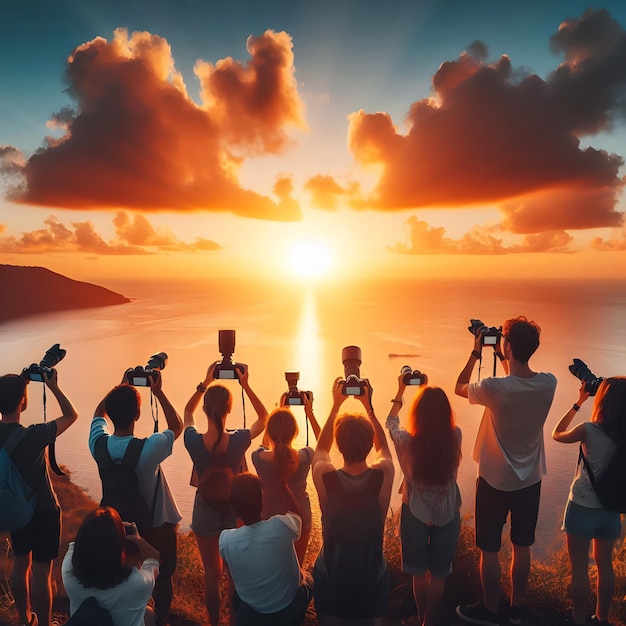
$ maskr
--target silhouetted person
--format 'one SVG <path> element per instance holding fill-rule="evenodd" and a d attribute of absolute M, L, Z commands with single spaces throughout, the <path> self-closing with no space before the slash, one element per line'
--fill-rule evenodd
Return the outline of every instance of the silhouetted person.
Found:
<path fill-rule="evenodd" d="M 402 551 L 402 571 L 412 576 L 412 586 L 420 624 L 431 626 L 435 623 L 436 612 L 443 596 L 445 579 L 451 573 L 460 529 L 460 513 L 461 497 L 456 481 L 461 455 L 461 432 L 455 422 L 449 401 L 443 389 L 423 385 L 419 387 L 409 413 L 407 428 L 400 428 L 398 414 L 403 402 L 402 398 L 406 387 L 402 373 L 398 380 L 398 391 L 392 401 L 392 407 L 386 422 L 391 438 L 395 445 L 399 462 L 404 475 L 400 528 Z"/>
<path fill-rule="evenodd" d="M 232 610 L 236 613 L 235 626 L 297 626 L 303 622 L 306 610 L 312 596 L 312 576 L 300 568 L 294 545 L 300 535 L 302 519 L 293 512 L 273 516 L 264 521 L 261 516 L 263 504 L 261 480 L 253 474 L 243 473 L 233 477 L 231 488 L 231 504 L 237 516 L 244 523 L 240 528 L 223 530 L 219 538 L 220 554 L 226 563 L 235 588 Z"/>
<path fill-rule="evenodd" d="M 530 546 L 534 543 L 542 477 L 546 472 L 543 429 L 555 392 L 556 379 L 552 374 L 535 372 L 529 368 L 529 360 L 539 346 L 540 327 L 535 323 L 522 316 L 505 321 L 499 342 L 493 346 L 507 376 L 487 378 L 475 383 L 469 383 L 473 369 L 482 352 L 483 338 L 480 332 L 475 335 L 474 348 L 456 383 L 455 394 L 468 398 L 471 404 L 479 404 L 485 407 L 475 443 L 473 457 L 478 464 L 475 513 L 476 543 L 481 552 L 480 569 L 484 601 L 456 607 L 457 615 L 466 622 L 491 626 L 499 624 L 497 612 L 501 570 L 499 559 L 502 529 L 510 512 L 513 553 L 511 565 L 511 591 L 509 619 L 512 624 L 521 624 L 523 602 L 530 569 Z"/>
<path fill-rule="evenodd" d="M 298 508 L 294 511 L 302 517 L 302 532 L 296 543 L 296 550 L 300 564 L 304 564 L 304 559 L 311 531 L 312 520 L 311 507 L 307 490 L 307 480 L 313 457 L 313 449 L 307 446 L 297 450 L 293 447 L 293 441 L 298 433 L 297 421 L 289 408 L 283 406 L 272 411 L 266 426 L 264 442 L 268 447 L 261 447 L 252 453 L 252 461 L 263 485 L 264 519 L 293 510 L 292 498 L 296 500 Z M 312 410 L 311 399 L 305 396 L 304 407 L 316 437 L 320 435 L 320 429 Z"/>
<path fill-rule="evenodd" d="M 222 560 L 219 553 L 218 538 L 222 530 L 236 527 L 236 518 L 229 501 L 230 495 L 229 482 L 233 475 L 241 471 L 245 453 L 251 444 L 251 440 L 263 432 L 267 419 L 267 410 L 249 385 L 248 366 L 239 363 L 238 381 L 253 405 L 257 418 L 248 429 L 238 429 L 230 432 L 225 429 L 225 422 L 232 408 L 232 395 L 225 386 L 213 383 L 216 362 L 209 366 L 204 381 L 199 384 L 184 409 L 184 444 L 194 463 L 192 485 L 197 488 L 194 504 L 191 527 L 197 541 L 204 568 L 205 586 L 205 601 L 210 621 L 213 626 L 218 626 L 221 608 L 220 583 L 222 576 Z M 197 432 L 194 414 L 202 399 L 202 408 L 207 420 L 206 433 Z"/>
<path fill-rule="evenodd" d="M 163 410 L 168 429 L 149 436 L 141 451 L 136 470 L 141 495 L 150 509 L 154 511 L 151 530 L 142 530 L 143 538 L 160 553 L 160 572 L 153 591 L 156 624 L 166 624 L 172 599 L 172 576 L 176 568 L 177 554 L 177 525 L 182 517 L 159 464 L 172 454 L 174 441 L 182 432 L 182 421 L 162 389 L 162 379 L 159 371 L 154 371 L 149 379 L 151 389 Z M 106 437 L 107 450 L 112 459 L 122 459 L 134 435 L 134 426 L 140 416 L 141 398 L 136 388 L 123 382 L 111 390 L 95 409 L 89 436 L 89 447 L 94 460 L 97 439 Z M 110 433 L 105 417 L 113 423 L 114 432 Z"/>
<path fill-rule="evenodd" d="M 77 419 L 77 413 L 71 402 L 59 387 L 57 371 L 53 368 L 50 375 L 43 371 L 44 383 L 57 399 L 62 413 L 61 417 L 49 422 L 29 426 L 22 440 L 11 456 L 14 464 L 26 483 L 35 492 L 36 508 L 32 519 L 24 528 L 11 532 L 11 540 L 14 557 L 11 578 L 11 588 L 21 624 L 48 626 L 51 617 L 52 597 L 52 561 L 58 556 L 61 530 L 61 511 L 49 477 L 47 461 L 47 447 Z M 22 375 L 8 374 L 0 377 L 0 445 L 4 445 L 9 437 L 24 427 L 20 423 L 21 415 L 28 405 L 27 381 Z"/>
<path fill-rule="evenodd" d="M 313 460 L 312 474 L 319 498 L 322 515 L 323 545 L 314 567 L 314 591 L 316 611 L 322 626 L 349 623 L 354 619 L 360 619 L 359 624 L 377 625 L 384 623 L 388 608 L 389 586 L 389 575 L 382 550 L 384 525 L 389 505 L 394 472 L 394 466 L 384 431 L 375 415 L 371 402 L 372 389 L 368 381 L 364 395 L 358 397 L 366 409 L 367 417 L 358 413 L 337 416 L 344 399 L 340 379 L 336 379 L 333 386 L 333 404 L 328 418 L 321 431 Z M 335 439 L 343 460 L 343 466 L 337 469 L 330 459 L 330 450 Z M 373 446 L 377 456 L 371 467 L 367 462 L 367 457 Z"/>
<path fill-rule="evenodd" d="M 147 608 L 159 571 L 159 552 L 137 533 L 136 527 L 131 524 L 124 525 L 116 510 L 110 507 L 101 507 L 87 515 L 78 530 L 75 541 L 71 542 L 62 565 L 63 584 L 70 601 L 70 615 L 74 614 L 84 600 L 94 596 L 98 605 L 109 612 L 114 626 L 153 626 L 155 622 L 153 609 Z"/>
<path fill-rule="evenodd" d="M 607 626 L 615 585 L 615 578 L 612 560 L 614 546 L 621 533 L 620 513 L 604 507 L 594 488 L 590 473 L 596 481 L 606 470 L 613 456 L 626 454 L 626 377 L 610 377 L 600 383 L 593 404 L 591 420 L 569 428 L 573 418 L 590 395 L 586 388 L 586 383 L 582 383 L 578 400 L 557 424 L 552 435 L 555 440 L 562 443 L 578 443 L 581 447 L 581 456 L 578 461 L 574 480 L 571 486 L 564 517 L 563 527 L 566 532 L 568 553 L 571 567 L 572 622 L 583 625 L 586 621 L 589 596 L 589 546 L 593 543 L 593 556 L 597 569 L 595 614 L 591 617 L 593 623 Z M 623 492 L 625 485 L 619 484 L 616 488 Z"/>

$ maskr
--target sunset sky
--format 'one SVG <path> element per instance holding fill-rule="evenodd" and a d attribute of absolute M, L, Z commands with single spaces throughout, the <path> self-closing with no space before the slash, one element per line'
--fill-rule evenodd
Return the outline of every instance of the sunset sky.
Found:
<path fill-rule="evenodd" d="M 368 274 L 455 276 L 485 275 L 626 276 L 626 193 L 626 2 L 515 0 L 394 0 L 242 1 L 158 0 L 26 0 L 3 5 L 0 33 L 2 84 L 0 99 L 0 263 L 43 266 L 85 281 L 119 275 L 142 276 L 146 271 L 169 276 L 256 273 L 299 277 Z"/>

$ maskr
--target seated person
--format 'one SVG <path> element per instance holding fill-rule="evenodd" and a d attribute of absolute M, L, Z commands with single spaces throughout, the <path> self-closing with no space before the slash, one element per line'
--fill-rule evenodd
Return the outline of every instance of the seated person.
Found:
<path fill-rule="evenodd" d="M 238 528 L 223 530 L 219 538 L 219 550 L 229 569 L 235 588 L 232 610 L 236 612 L 235 626 L 261 625 L 282 626 L 294 626 L 302 623 L 312 595 L 312 580 L 309 574 L 300 568 L 294 545 L 300 535 L 302 525 L 301 518 L 292 512 L 262 520 L 262 488 L 260 479 L 252 473 L 242 473 L 233 478 L 231 488 L 231 506 L 244 525 Z"/>
<path fill-rule="evenodd" d="M 159 552 L 138 535 L 134 524 L 124 524 L 116 510 L 110 507 L 100 507 L 88 515 L 79 528 L 75 541 L 71 542 L 62 564 L 62 577 L 64 586 L 70 601 L 70 615 L 74 614 L 84 600 L 91 596 L 95 598 L 100 607 L 108 610 L 115 626 L 155 626 L 154 612 L 147 608 L 159 571 Z"/>

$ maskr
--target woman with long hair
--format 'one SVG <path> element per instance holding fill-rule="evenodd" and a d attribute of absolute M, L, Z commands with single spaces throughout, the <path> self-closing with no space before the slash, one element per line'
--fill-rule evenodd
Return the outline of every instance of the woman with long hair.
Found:
<path fill-rule="evenodd" d="M 247 365 L 237 364 L 239 383 L 250 400 L 257 415 L 256 421 L 247 429 L 240 429 L 230 432 L 225 429 L 226 419 L 232 408 L 232 395 L 227 388 L 219 384 L 213 384 L 215 363 L 208 368 L 204 381 L 199 384 L 185 407 L 184 414 L 184 442 L 194 464 L 191 484 L 197 488 L 194 504 L 191 527 L 197 541 L 205 572 L 205 601 L 211 625 L 216 626 L 220 623 L 220 584 L 223 569 L 218 544 L 219 534 L 223 529 L 236 527 L 235 515 L 228 503 L 228 487 L 229 477 L 240 472 L 245 459 L 245 453 L 253 440 L 263 432 L 267 419 L 267 412 L 263 404 L 249 386 Z M 197 432 L 194 414 L 202 398 L 203 410 L 207 419 L 207 430 L 203 433 Z M 233 592 L 229 587 L 229 595 Z"/>
<path fill-rule="evenodd" d="M 398 380 L 398 391 L 392 402 L 392 408 L 386 422 L 403 472 L 401 522 L 402 570 L 412 575 L 412 583 L 419 623 L 430 626 L 434 624 L 437 609 L 443 596 L 445 578 L 452 572 L 452 563 L 460 530 L 460 494 L 456 481 L 461 455 L 461 431 L 456 425 L 449 401 L 444 391 L 438 387 L 420 386 L 409 413 L 407 427 L 401 429 L 398 416 L 406 386 L 402 373 Z"/>
<path fill-rule="evenodd" d="M 155 622 L 152 608 L 147 608 L 159 570 L 159 552 L 138 535 L 136 525 L 124 523 L 115 509 L 110 507 L 100 507 L 86 516 L 77 533 L 75 541 L 71 542 L 62 564 L 62 577 L 64 586 L 70 601 L 70 616 L 76 612 L 84 600 L 93 595 L 100 607 L 108 610 L 115 626 L 153 626 Z"/>
<path fill-rule="evenodd" d="M 587 383 L 582 383 L 577 401 L 556 425 L 552 434 L 554 440 L 563 443 L 580 443 L 580 452 L 575 476 L 571 485 L 562 528 L 566 531 L 567 546 L 571 569 L 572 621 L 576 624 L 584 624 L 587 616 L 587 603 L 589 595 L 589 546 L 593 544 L 593 554 L 597 569 L 596 604 L 592 622 L 607 624 L 615 585 L 612 557 L 613 547 L 621 532 L 620 513 L 604 508 L 593 487 L 591 475 L 595 478 L 599 477 L 607 467 L 614 454 L 626 454 L 626 376 L 606 378 L 598 385 L 590 421 L 582 422 L 570 429 L 570 424 L 581 407 L 590 395 Z"/>
<path fill-rule="evenodd" d="M 264 440 L 265 447 L 261 447 L 252 453 L 252 460 L 262 484 L 263 496 L 263 519 L 269 519 L 272 515 L 283 514 L 292 511 L 300 515 L 302 522 L 302 532 L 295 546 L 299 562 L 302 567 L 311 531 L 311 506 L 306 487 L 314 451 L 309 445 L 299 449 L 294 449 L 293 442 L 298 434 L 297 422 L 292 412 L 284 405 L 271 412 L 267 423 Z M 316 438 L 319 434 L 320 428 L 312 409 L 312 398 L 305 392 L 303 403 L 306 415 L 311 425 Z"/>

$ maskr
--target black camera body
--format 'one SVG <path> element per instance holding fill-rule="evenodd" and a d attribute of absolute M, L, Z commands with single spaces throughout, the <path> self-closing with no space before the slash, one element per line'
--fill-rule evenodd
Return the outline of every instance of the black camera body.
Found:
<path fill-rule="evenodd" d="M 39 364 L 33 363 L 29 366 L 23 369 L 22 374 L 23 377 L 30 381 L 39 382 L 45 382 L 43 374 L 45 373 L 50 376 L 55 365 L 64 358 L 66 354 L 66 350 L 60 348 L 60 344 L 57 343 L 47 350 L 43 358 Z"/>
<path fill-rule="evenodd" d="M 312 394 L 310 391 L 303 391 L 299 390 L 297 384 L 299 380 L 299 372 L 294 370 L 285 371 L 285 376 L 288 386 L 288 390 L 284 402 L 285 406 L 300 406 L 304 405 L 306 399 L 311 400 Z"/>
<path fill-rule="evenodd" d="M 239 372 L 243 372 L 243 368 L 232 360 L 232 355 L 235 349 L 235 330 L 218 330 L 218 344 L 219 350 L 222 355 L 222 361 L 216 364 L 213 371 L 213 377 L 217 380 L 239 380 Z"/>
<path fill-rule="evenodd" d="M 158 375 L 156 372 L 165 368 L 167 362 L 168 356 L 164 351 L 151 355 L 145 367 L 138 366 L 127 371 L 126 376 L 129 384 L 136 386 L 149 387 L 151 379 L 154 383 Z"/>
<path fill-rule="evenodd" d="M 360 376 L 361 354 L 361 349 L 357 346 L 348 346 L 343 348 L 342 353 L 342 360 L 344 367 L 344 376 L 346 377 L 338 382 L 341 386 L 342 395 L 347 396 L 360 396 L 365 395 L 365 391 L 367 384 Z"/>
<path fill-rule="evenodd" d="M 419 370 L 414 370 L 408 365 L 404 365 L 401 369 L 401 373 L 403 376 L 403 383 L 407 386 L 419 386 L 427 384 L 428 378 L 426 375 Z"/>
<path fill-rule="evenodd" d="M 585 391 L 591 396 L 595 396 L 601 383 L 604 379 L 604 377 L 598 377 L 593 374 L 585 363 L 581 359 L 574 358 L 573 363 L 569 365 L 569 371 L 582 382 L 585 382 Z"/>
<path fill-rule="evenodd" d="M 487 327 L 480 319 L 470 319 L 470 325 L 468 328 L 469 332 L 476 336 L 482 335 L 482 346 L 488 345 L 493 346 L 497 345 L 502 333 L 502 327 Z"/>

